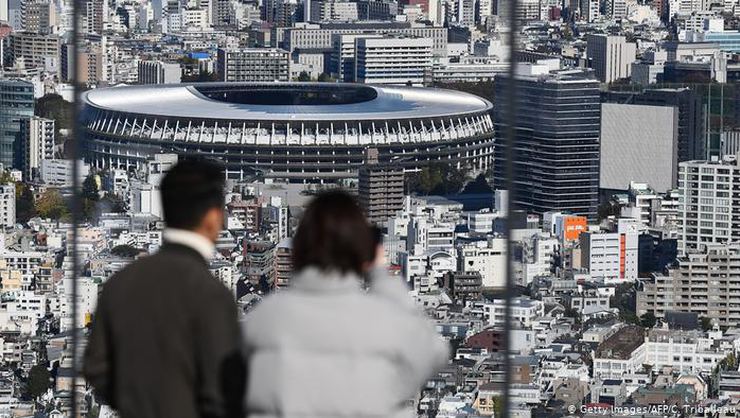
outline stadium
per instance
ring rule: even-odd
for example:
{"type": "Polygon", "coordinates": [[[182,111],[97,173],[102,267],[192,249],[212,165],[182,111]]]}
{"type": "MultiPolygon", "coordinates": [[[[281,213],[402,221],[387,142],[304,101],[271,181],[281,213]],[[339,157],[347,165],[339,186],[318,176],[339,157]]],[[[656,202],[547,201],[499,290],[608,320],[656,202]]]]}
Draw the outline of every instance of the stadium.
{"type": "Polygon", "coordinates": [[[293,182],[330,182],[356,176],[367,148],[377,148],[380,162],[413,170],[437,160],[470,167],[474,171],[486,170],[493,161],[493,124],[490,113],[492,104],[476,96],[454,91],[424,88],[378,86],[343,83],[195,83],[189,84],[127,86],[91,90],[83,93],[84,151],[87,161],[99,169],[119,168],[130,171],[144,169],[147,158],[158,153],[173,153],[190,156],[205,155],[220,159],[226,164],[228,178],[243,180],[259,176],[293,182]]]}

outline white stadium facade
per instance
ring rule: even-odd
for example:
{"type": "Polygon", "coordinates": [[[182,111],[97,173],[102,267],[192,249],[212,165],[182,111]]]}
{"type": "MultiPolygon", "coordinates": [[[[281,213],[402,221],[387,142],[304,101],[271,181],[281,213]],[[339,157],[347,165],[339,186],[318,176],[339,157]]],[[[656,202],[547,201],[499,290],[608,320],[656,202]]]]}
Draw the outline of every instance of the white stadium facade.
{"type": "Polygon", "coordinates": [[[186,156],[209,156],[225,162],[228,178],[246,179],[257,175],[294,182],[322,182],[354,177],[363,162],[366,148],[377,148],[380,162],[415,170],[433,161],[442,161],[480,171],[489,169],[493,156],[493,126],[490,102],[476,96],[455,91],[425,88],[377,86],[342,83],[197,83],[187,84],[127,86],[91,90],[83,93],[84,145],[85,158],[95,167],[142,170],[148,158],[159,153],[173,153],[186,156]]]}

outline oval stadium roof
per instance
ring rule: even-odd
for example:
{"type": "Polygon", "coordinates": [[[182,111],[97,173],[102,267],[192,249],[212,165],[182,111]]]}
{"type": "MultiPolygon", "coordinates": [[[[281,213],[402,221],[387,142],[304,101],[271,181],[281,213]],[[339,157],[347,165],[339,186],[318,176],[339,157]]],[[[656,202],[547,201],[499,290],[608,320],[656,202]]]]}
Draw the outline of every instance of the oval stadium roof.
{"type": "Polygon", "coordinates": [[[82,99],[85,104],[94,108],[125,113],[177,118],[272,121],[340,121],[418,119],[461,116],[489,111],[492,105],[489,101],[470,94],[449,90],[417,87],[379,86],[345,83],[203,83],[127,86],[91,90],[83,93],[82,99]]]}

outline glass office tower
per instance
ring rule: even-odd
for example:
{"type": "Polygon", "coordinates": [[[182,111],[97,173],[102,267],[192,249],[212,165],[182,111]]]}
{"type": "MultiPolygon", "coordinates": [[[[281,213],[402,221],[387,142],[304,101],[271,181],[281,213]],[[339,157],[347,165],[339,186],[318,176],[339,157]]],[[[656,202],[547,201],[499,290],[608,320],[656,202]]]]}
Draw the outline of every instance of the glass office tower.
{"type": "MultiPolygon", "coordinates": [[[[541,214],[548,211],[561,211],[586,216],[591,220],[596,220],[599,194],[599,162],[600,110],[599,85],[590,73],[579,70],[550,70],[546,64],[523,64],[518,67],[515,80],[517,91],[518,108],[513,147],[513,206],[530,213],[541,214]]],[[[506,138],[508,130],[506,113],[510,107],[504,99],[506,87],[512,79],[502,76],[497,78],[495,92],[494,117],[496,138],[494,172],[495,189],[506,189],[506,138]]]]}
{"type": "Polygon", "coordinates": [[[21,120],[32,117],[34,113],[34,88],[31,82],[19,80],[0,80],[0,162],[6,168],[14,167],[21,168],[23,152],[21,148],[24,142],[20,135],[21,129],[21,120]]]}

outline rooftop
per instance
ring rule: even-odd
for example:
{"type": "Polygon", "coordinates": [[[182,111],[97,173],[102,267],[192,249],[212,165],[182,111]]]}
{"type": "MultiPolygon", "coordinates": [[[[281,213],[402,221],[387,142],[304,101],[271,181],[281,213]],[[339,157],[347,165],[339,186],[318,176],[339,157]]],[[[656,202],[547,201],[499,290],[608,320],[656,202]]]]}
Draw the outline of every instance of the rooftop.
{"type": "Polygon", "coordinates": [[[645,330],[638,326],[630,325],[622,328],[599,345],[595,352],[595,358],[625,360],[629,358],[632,352],[644,343],[645,330]]]}
{"type": "Polygon", "coordinates": [[[337,123],[344,121],[370,120],[382,122],[389,120],[420,119],[475,114],[489,111],[493,107],[489,101],[467,93],[440,89],[413,87],[379,86],[345,83],[202,83],[129,86],[95,89],[83,93],[82,100],[88,107],[135,114],[199,120],[204,119],[274,121],[333,121],[337,123]]]}

